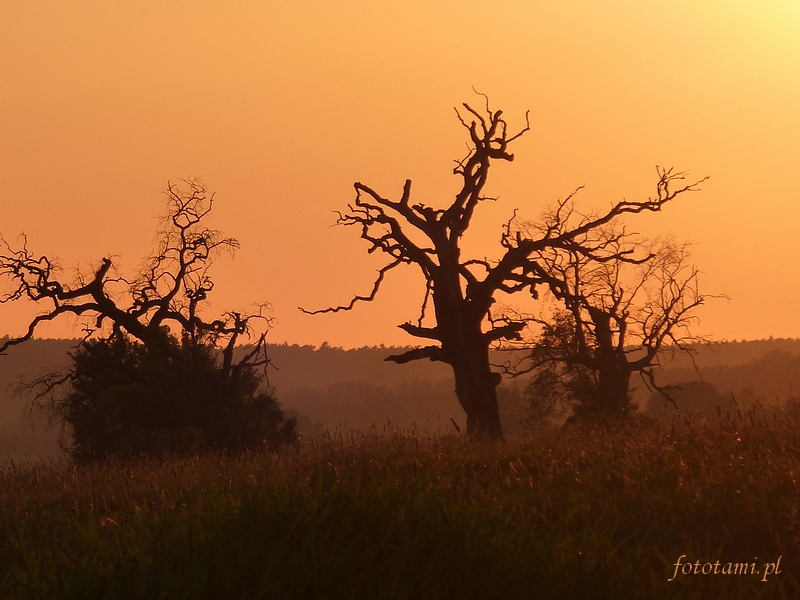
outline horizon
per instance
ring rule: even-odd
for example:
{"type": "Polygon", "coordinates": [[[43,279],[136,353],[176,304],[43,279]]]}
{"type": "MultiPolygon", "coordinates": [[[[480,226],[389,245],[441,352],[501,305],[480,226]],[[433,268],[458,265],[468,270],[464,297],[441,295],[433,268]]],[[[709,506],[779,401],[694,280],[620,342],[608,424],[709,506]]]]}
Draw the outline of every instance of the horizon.
{"type": "MultiPolygon", "coordinates": [[[[274,342],[267,340],[267,346],[295,346],[303,348],[312,348],[316,350],[323,348],[348,351],[366,349],[402,349],[420,347],[414,344],[398,345],[393,345],[382,343],[348,347],[331,344],[326,340],[319,344],[314,344],[295,342],[285,340],[274,342]]],[[[800,342],[800,337],[775,337],[771,336],[767,338],[710,340],[691,342],[688,346],[708,346],[730,344],[769,342],[800,342]]],[[[82,341],[82,337],[42,337],[34,336],[29,341],[82,341]]],[[[490,351],[509,352],[524,351],[526,348],[511,348],[507,349],[495,348],[490,348],[490,351]]],[[[0,334],[0,340],[10,339],[10,334],[0,334]]],[[[251,346],[251,343],[237,344],[237,347],[251,346]]],[[[666,345],[662,351],[670,351],[670,347],[666,345]]],[[[11,346],[7,351],[19,346],[11,346]]],[[[23,342],[22,345],[28,342],[23,342]]]]}

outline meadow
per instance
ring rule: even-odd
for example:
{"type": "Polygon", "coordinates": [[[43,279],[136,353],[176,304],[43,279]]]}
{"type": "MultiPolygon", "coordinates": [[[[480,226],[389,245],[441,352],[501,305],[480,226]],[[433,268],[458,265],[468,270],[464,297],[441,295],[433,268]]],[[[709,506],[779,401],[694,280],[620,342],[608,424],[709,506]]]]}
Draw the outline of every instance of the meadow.
{"type": "Polygon", "coordinates": [[[425,437],[392,430],[344,436],[335,434],[281,450],[120,461],[79,467],[66,463],[15,465],[0,471],[0,598],[228,599],[283,598],[540,598],[545,599],[800,598],[800,449],[795,441],[800,427],[800,408],[792,403],[781,409],[760,408],[707,420],[664,422],[641,418],[612,426],[585,425],[545,431],[520,442],[490,443],[458,436],[425,437]],[[686,563],[700,563],[674,575],[679,557],[686,563]],[[745,562],[748,573],[723,573],[745,562]],[[717,574],[702,569],[718,562],[717,574]]]}

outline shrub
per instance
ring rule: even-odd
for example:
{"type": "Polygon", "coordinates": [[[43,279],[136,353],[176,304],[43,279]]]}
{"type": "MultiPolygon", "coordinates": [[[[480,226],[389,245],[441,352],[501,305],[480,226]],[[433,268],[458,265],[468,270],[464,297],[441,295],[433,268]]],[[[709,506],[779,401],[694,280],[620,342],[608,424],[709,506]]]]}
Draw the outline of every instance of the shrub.
{"type": "Polygon", "coordinates": [[[254,368],[245,368],[226,376],[217,364],[216,349],[209,345],[180,341],[165,334],[163,343],[156,346],[146,346],[122,336],[85,342],[72,356],[71,389],[54,404],[72,433],[73,443],[69,452],[79,462],[101,459],[114,455],[158,454],[163,452],[180,453],[207,448],[238,449],[266,443],[275,447],[295,437],[295,419],[286,420],[277,400],[260,388],[263,380],[254,368]]]}

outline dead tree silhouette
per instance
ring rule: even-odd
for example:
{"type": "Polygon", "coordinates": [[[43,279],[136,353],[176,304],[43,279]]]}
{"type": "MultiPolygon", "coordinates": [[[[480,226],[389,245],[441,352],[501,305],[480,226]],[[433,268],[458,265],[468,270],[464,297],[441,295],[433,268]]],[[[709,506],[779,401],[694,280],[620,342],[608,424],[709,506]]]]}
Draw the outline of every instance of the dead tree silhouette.
{"type": "MultiPolygon", "coordinates": [[[[158,237],[156,248],[134,280],[128,280],[117,274],[112,259],[107,257],[90,273],[78,273],[74,283],[67,283],[54,260],[30,252],[24,234],[21,248],[16,250],[0,235],[4,250],[0,249],[0,278],[10,281],[10,290],[0,297],[0,304],[24,299],[48,307],[31,321],[25,334],[7,339],[0,347],[0,355],[11,347],[31,339],[39,326],[67,314],[86,318],[85,339],[102,335],[104,330],[107,337],[129,335],[153,350],[167,343],[165,332],[171,326],[176,327],[190,343],[211,345],[221,349],[222,359],[221,371],[226,379],[238,377],[245,369],[265,368],[269,361],[266,352],[266,335],[271,322],[267,304],[260,304],[253,313],[231,311],[211,320],[201,317],[202,307],[215,286],[208,270],[220,252],[232,252],[240,247],[238,241],[205,226],[205,221],[212,209],[213,197],[199,180],[186,180],[182,186],[169,183],[166,191],[167,209],[158,237]],[[240,361],[234,361],[234,346],[244,338],[256,340],[251,349],[240,361]]],[[[68,376],[60,380],[50,380],[48,389],[67,380],[68,376]]]]}
{"type": "MultiPolygon", "coordinates": [[[[669,390],[657,384],[654,370],[664,350],[692,352],[692,345],[704,340],[690,331],[697,318],[694,311],[710,297],[699,291],[699,271],[690,262],[689,244],[676,242],[671,238],[649,241],[611,224],[588,231],[575,240],[576,247],[546,247],[531,254],[531,267],[560,308],[547,318],[511,313],[506,318],[517,320],[526,319],[542,328],[536,340],[508,343],[506,348],[530,350],[506,370],[516,375],[535,372],[534,384],[539,382],[542,388],[553,385],[571,392],[575,418],[597,415],[607,418],[625,416],[629,413],[631,376],[638,372],[651,390],[658,390],[670,398],[669,390]]],[[[570,216],[560,219],[563,223],[576,215],[570,203],[560,205],[554,210],[570,216]]],[[[541,229],[536,223],[523,223],[518,227],[528,235],[541,229]]],[[[553,214],[546,221],[560,220],[553,214]]],[[[553,397],[560,395],[557,390],[550,390],[553,397]]]]}
{"type": "MultiPolygon", "coordinates": [[[[97,389],[107,384],[113,369],[135,371],[153,379],[155,372],[174,380],[182,361],[187,377],[203,376],[214,382],[194,395],[207,397],[202,406],[205,416],[200,419],[188,414],[197,408],[190,397],[170,426],[177,430],[182,423],[205,422],[208,432],[215,427],[227,435],[218,439],[230,439],[249,429],[250,438],[271,434],[268,429],[283,418],[275,399],[258,389],[268,366],[266,337],[271,321],[268,304],[259,304],[253,312],[230,311],[212,319],[204,316],[206,301],[215,287],[209,270],[221,252],[232,252],[240,246],[236,240],[204,225],[214,203],[201,181],[189,180],[180,185],[169,184],[166,191],[167,208],[157,239],[156,248],[133,279],[126,279],[117,273],[112,258],[105,257],[92,272],[78,273],[71,284],[53,259],[32,253],[23,235],[20,249],[15,250],[0,236],[0,280],[8,281],[8,289],[0,298],[0,304],[24,299],[47,308],[32,320],[24,334],[0,342],[0,354],[31,339],[39,326],[68,314],[85,318],[84,340],[72,356],[73,366],[68,372],[42,376],[30,388],[34,403],[49,399],[47,406],[57,413],[81,392],[88,377],[97,389]],[[120,356],[106,370],[92,360],[106,355],[120,356]],[[251,341],[243,356],[233,357],[237,343],[251,341]],[[73,390],[64,397],[55,393],[64,383],[73,390]]],[[[107,411],[93,393],[87,394],[89,410],[107,411]]],[[[189,389],[198,381],[176,381],[176,390],[189,389]]],[[[117,414],[132,410],[129,401],[122,397],[117,414]]],[[[171,404],[179,405],[178,400],[164,399],[164,413],[171,404]]],[[[154,429],[163,425],[155,419],[147,420],[154,429]]],[[[97,427],[97,436],[109,434],[97,427]]],[[[158,379],[151,389],[160,389],[158,379]]]]}
{"type": "MultiPolygon", "coordinates": [[[[502,111],[489,109],[488,98],[482,112],[465,103],[463,112],[456,111],[459,121],[469,134],[470,148],[466,157],[456,161],[454,172],[461,180],[461,188],[448,208],[435,208],[411,202],[411,180],[406,180],[400,200],[392,201],[361,182],[354,183],[356,196],[346,212],[339,213],[338,224],[358,227],[362,239],[369,243],[368,252],[380,251],[388,256],[388,262],[379,270],[370,294],[355,296],[348,304],[319,310],[301,310],[309,314],[351,310],[358,301],[373,301],[388,271],[403,265],[416,265],[425,277],[426,286],[417,323],[407,322],[398,326],[413,336],[436,343],[386,358],[399,364],[422,358],[445,362],[453,368],[457,397],[467,416],[467,431],[494,439],[503,439],[496,392],[502,374],[492,370],[489,358],[489,347],[499,340],[518,339],[527,322],[523,319],[498,322],[492,318],[491,309],[498,291],[511,294],[527,290],[536,298],[537,288],[543,281],[532,257],[536,252],[551,248],[578,248],[581,236],[625,214],[657,211],[680,194],[695,189],[696,183],[673,190],[670,185],[684,176],[660,170],[657,196],[640,202],[620,201],[604,214],[586,220],[573,228],[566,227],[559,212],[537,237],[505,234],[501,236],[502,256],[498,261],[462,257],[461,242],[480,203],[491,198],[483,194],[492,161],[514,161],[508,146],[529,130],[528,114],[525,127],[516,133],[510,133],[502,111]],[[432,301],[435,325],[425,326],[428,302],[432,301]]],[[[587,247],[579,250],[590,255],[594,249],[587,247]]]]}

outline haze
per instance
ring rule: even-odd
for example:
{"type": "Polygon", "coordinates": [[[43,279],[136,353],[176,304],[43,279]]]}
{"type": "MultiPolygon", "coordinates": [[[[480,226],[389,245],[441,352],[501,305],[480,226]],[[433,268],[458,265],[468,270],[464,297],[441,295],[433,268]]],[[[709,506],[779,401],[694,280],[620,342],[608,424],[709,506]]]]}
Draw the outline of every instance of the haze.
{"type": "MultiPolygon", "coordinates": [[[[151,247],[167,181],[199,176],[216,195],[213,225],[242,242],[240,253],[217,264],[214,311],[270,301],[277,321],[270,341],[345,346],[415,343],[395,325],[416,318],[425,284],[411,268],[388,279],[378,301],[347,314],[307,316],[297,310],[340,304],[369,289],[382,258],[367,255],[356,230],[333,226],[335,213],[353,199],[353,181],[363,181],[386,196],[397,197],[406,178],[413,179],[413,199],[434,205],[448,204],[458,186],[451,164],[467,150],[453,107],[465,102],[481,105],[473,86],[520,128],[529,109],[532,129],[516,145],[514,163],[494,166],[487,191],[500,199],[480,206],[466,245],[479,256],[495,256],[501,225],[516,209],[531,218],[584,183],[578,204],[587,210],[653,193],[657,164],[690,171],[692,178],[711,177],[701,192],[679,200],[662,213],[629,221],[631,228],[652,235],[670,233],[695,242],[694,259],[703,272],[703,292],[730,296],[701,309],[699,332],[717,339],[800,337],[800,317],[795,309],[800,283],[795,256],[800,215],[800,194],[795,179],[800,153],[800,6],[795,1],[641,2],[345,2],[5,2],[0,9],[0,230],[12,243],[23,230],[33,251],[58,257],[63,267],[89,266],[108,254],[117,256],[123,272],[136,269],[151,247]]],[[[0,333],[21,334],[35,306],[0,306],[0,333]]],[[[72,337],[77,330],[66,320],[39,331],[37,336],[72,337]]]]}

